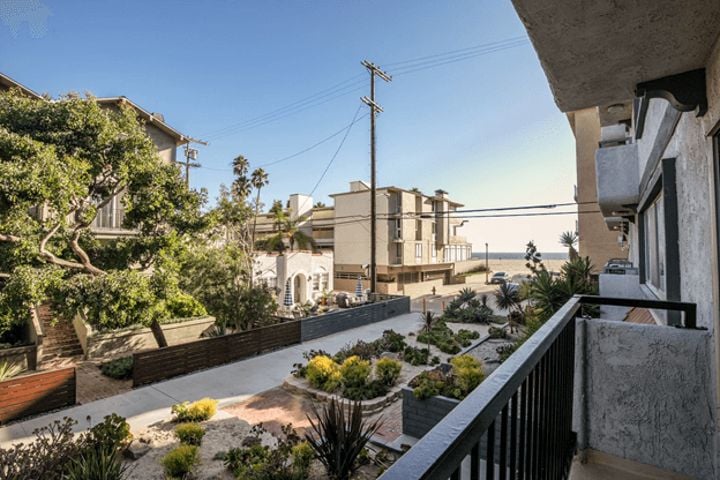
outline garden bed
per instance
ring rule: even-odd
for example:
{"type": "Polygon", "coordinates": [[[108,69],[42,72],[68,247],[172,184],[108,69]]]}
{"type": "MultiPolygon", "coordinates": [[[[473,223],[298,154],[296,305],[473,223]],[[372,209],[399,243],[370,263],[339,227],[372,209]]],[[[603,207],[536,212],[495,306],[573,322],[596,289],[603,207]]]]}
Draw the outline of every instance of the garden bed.
{"type": "MultiPolygon", "coordinates": [[[[73,322],[75,330],[84,352],[86,359],[110,358],[129,353],[157,348],[157,343],[150,327],[137,326],[105,332],[98,332],[77,316],[73,322]]],[[[176,345],[199,339],[202,333],[212,327],[215,323],[215,318],[211,316],[177,319],[160,324],[169,345],[176,345]]]]}

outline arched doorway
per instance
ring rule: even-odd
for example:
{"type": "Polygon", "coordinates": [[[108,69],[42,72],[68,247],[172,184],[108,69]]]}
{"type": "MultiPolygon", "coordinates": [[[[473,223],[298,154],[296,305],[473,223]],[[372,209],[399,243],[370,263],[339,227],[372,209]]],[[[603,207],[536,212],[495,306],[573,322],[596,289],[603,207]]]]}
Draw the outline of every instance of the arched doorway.
{"type": "Polygon", "coordinates": [[[302,274],[297,274],[293,280],[293,299],[294,303],[299,304],[305,304],[307,301],[307,281],[306,277],[302,274]]]}

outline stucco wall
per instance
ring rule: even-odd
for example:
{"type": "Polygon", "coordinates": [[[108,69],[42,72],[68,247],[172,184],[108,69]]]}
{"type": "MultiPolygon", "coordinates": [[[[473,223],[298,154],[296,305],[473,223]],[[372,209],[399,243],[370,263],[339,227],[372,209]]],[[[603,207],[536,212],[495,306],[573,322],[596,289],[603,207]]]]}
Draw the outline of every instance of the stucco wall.
{"type": "MultiPolygon", "coordinates": [[[[573,112],[574,131],[576,139],[577,191],[578,211],[595,211],[599,209],[597,203],[585,203],[597,201],[597,192],[595,162],[595,154],[600,136],[600,120],[596,107],[573,112]]],[[[601,214],[597,213],[586,213],[578,216],[579,244],[578,248],[581,256],[589,256],[597,271],[611,258],[625,258],[627,253],[619,248],[617,240],[617,233],[609,230],[601,214]]]]}
{"type": "Polygon", "coordinates": [[[700,479],[713,478],[714,426],[713,392],[707,367],[711,360],[710,336],[709,332],[593,319],[578,321],[578,335],[575,406],[576,416],[575,428],[581,440],[587,438],[586,447],[638,462],[653,465],[700,479]],[[583,396],[587,406],[587,424],[583,426],[583,396]],[[583,374],[587,374],[587,389],[585,397],[582,393],[583,374]]]}

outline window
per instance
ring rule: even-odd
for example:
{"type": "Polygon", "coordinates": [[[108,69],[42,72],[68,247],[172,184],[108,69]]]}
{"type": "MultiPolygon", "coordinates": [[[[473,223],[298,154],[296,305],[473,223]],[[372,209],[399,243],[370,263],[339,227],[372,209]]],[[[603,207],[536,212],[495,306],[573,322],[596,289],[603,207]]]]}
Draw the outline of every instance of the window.
{"type": "Polygon", "coordinates": [[[415,237],[416,241],[418,241],[422,240],[422,221],[420,220],[416,220],[415,225],[415,237]]]}
{"type": "Polygon", "coordinates": [[[322,291],[325,291],[329,289],[329,274],[324,272],[321,276],[320,282],[320,286],[322,291]]]}
{"type": "MultiPolygon", "coordinates": [[[[680,269],[678,233],[677,199],[675,169],[675,159],[662,159],[654,174],[655,180],[650,182],[650,187],[644,195],[639,211],[639,244],[641,283],[657,298],[670,301],[677,301],[681,300],[680,281],[680,269]]],[[[679,315],[667,314],[667,324],[672,325],[679,322],[679,315]]]]}
{"type": "Polygon", "coordinates": [[[317,274],[313,274],[312,281],[312,285],[313,291],[319,291],[320,289],[320,274],[315,273],[317,274]]]}
{"type": "Polygon", "coordinates": [[[396,261],[397,264],[401,264],[403,260],[403,244],[399,243],[395,245],[396,253],[395,251],[396,261]]]}
{"type": "Polygon", "coordinates": [[[421,243],[417,243],[415,246],[415,256],[416,260],[422,260],[422,245],[421,243]]]}
{"type": "Polygon", "coordinates": [[[398,218],[399,219],[395,219],[395,234],[394,238],[398,240],[402,238],[402,220],[398,218]]]}
{"type": "Polygon", "coordinates": [[[655,288],[661,291],[665,291],[665,240],[664,235],[665,227],[663,201],[663,195],[661,192],[643,213],[644,227],[644,251],[646,270],[646,283],[651,284],[655,288]]]}

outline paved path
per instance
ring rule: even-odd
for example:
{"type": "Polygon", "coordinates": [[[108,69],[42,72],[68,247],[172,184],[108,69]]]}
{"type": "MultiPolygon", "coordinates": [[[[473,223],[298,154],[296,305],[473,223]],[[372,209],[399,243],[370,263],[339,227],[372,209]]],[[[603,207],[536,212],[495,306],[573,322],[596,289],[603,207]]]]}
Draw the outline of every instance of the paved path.
{"type": "Polygon", "coordinates": [[[220,407],[238,402],[264,391],[282,384],[283,379],[290,374],[293,364],[303,361],[302,353],[311,349],[322,349],[333,353],[348,343],[361,339],[369,341],[379,338],[384,330],[392,329],[404,335],[421,327],[418,313],[410,313],[377,323],[350,330],[244,360],[136,389],[132,391],[9,425],[0,429],[0,446],[6,447],[10,444],[29,440],[33,430],[67,416],[79,421],[78,430],[84,430],[88,425],[87,416],[91,417],[93,423],[100,421],[104,416],[114,412],[126,418],[133,431],[168,418],[170,414],[169,408],[174,404],[184,401],[193,401],[203,397],[211,397],[220,400],[220,407]]]}

